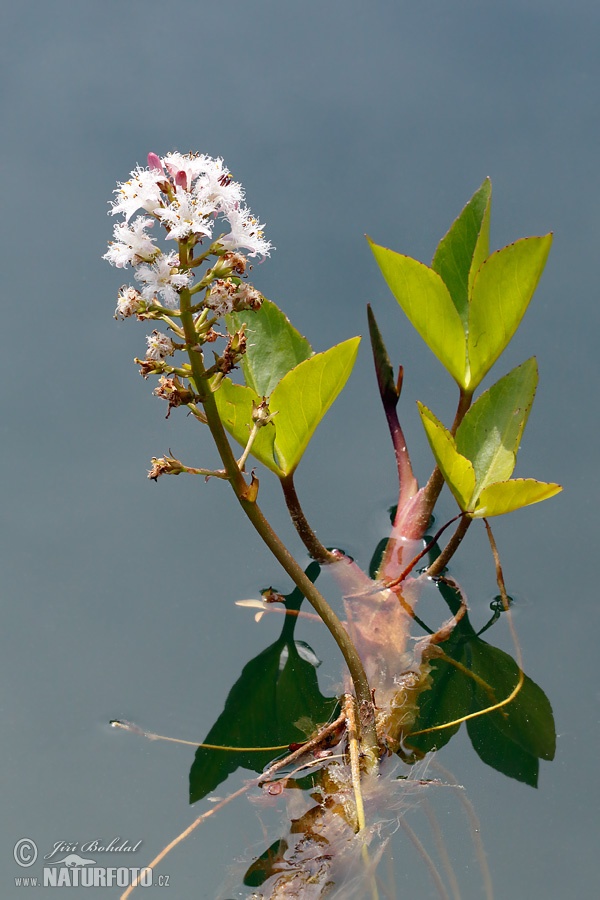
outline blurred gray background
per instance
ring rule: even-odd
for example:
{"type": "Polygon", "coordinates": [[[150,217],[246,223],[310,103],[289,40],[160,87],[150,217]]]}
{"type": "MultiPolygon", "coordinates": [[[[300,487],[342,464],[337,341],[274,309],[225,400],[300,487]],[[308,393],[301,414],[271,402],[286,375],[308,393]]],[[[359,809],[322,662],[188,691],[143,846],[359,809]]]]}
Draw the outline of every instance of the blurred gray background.
{"type": "MultiPolygon", "coordinates": [[[[124,275],[101,260],[113,226],[105,213],[114,188],[147,153],[196,150],[224,157],[278,250],[252,273],[255,286],[281,306],[318,351],[366,329],[365,302],[372,301],[394,362],[405,364],[404,421],[418,475],[425,479],[431,463],[414,404],[418,397],[447,422],[453,415],[454,391],[437,362],[404,320],[375,267],[363,235],[428,262],[438,240],[486,175],[494,182],[492,245],[554,230],[555,244],[543,279],[519,334],[492,374],[496,378],[533,353],[539,358],[540,384],[516,473],[564,484],[562,496],[499,521],[496,528],[528,674],[544,688],[553,703],[559,735],[557,760],[543,765],[537,792],[489,770],[475,757],[463,730],[439,756],[465,788],[479,815],[497,898],[590,896],[597,881],[598,612],[593,559],[597,551],[599,138],[600,8],[587,0],[476,2],[240,2],[19,0],[0,4],[2,49],[3,389],[1,706],[3,795],[0,895],[21,897],[12,847],[22,836],[35,839],[43,856],[57,841],[144,840],[133,865],[143,864],[198,814],[187,806],[187,776],[193,750],[111,731],[110,718],[129,718],[148,730],[196,741],[205,737],[244,663],[276,638],[281,622],[274,615],[258,626],[232,603],[270,584],[288,591],[289,585],[240,515],[224,484],[185,477],[147,481],[149,458],[171,450],[192,465],[211,466],[216,459],[202,430],[181,414],[169,418],[131,361],[144,352],[144,326],[113,321],[115,297],[124,275]]],[[[325,419],[298,472],[298,490],[323,541],[343,546],[365,565],[386,526],[386,507],[394,502],[395,470],[365,340],[348,388],[325,419]]],[[[214,898],[230,864],[262,836],[255,810],[243,800],[214,818],[163,863],[171,878],[170,898],[214,898]]],[[[496,586],[483,535],[472,531],[454,571],[463,582],[477,622],[483,623],[496,586]]],[[[438,809],[465,899],[482,897],[481,883],[459,806],[438,809]]],[[[399,832],[395,851],[398,896],[437,897],[424,866],[399,832]]],[[[341,674],[338,656],[321,628],[304,626],[297,632],[323,658],[322,689],[332,690],[341,674]]],[[[304,560],[282,510],[278,489],[263,472],[261,505],[304,560]]],[[[491,640],[510,650],[508,634],[499,625],[491,640]]]]}

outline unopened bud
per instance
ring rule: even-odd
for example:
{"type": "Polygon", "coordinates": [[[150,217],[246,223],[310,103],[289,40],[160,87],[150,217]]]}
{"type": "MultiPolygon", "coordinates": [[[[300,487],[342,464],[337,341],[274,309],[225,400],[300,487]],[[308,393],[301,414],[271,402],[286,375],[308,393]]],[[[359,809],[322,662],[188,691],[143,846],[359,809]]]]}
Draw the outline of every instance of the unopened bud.
{"type": "Polygon", "coordinates": [[[188,178],[187,173],[183,170],[179,170],[176,174],[174,179],[175,183],[178,187],[183,187],[185,191],[188,190],[188,178]]]}
{"type": "Polygon", "coordinates": [[[164,171],[162,163],[160,159],[156,153],[150,152],[147,157],[148,167],[152,170],[160,171],[164,171]]]}

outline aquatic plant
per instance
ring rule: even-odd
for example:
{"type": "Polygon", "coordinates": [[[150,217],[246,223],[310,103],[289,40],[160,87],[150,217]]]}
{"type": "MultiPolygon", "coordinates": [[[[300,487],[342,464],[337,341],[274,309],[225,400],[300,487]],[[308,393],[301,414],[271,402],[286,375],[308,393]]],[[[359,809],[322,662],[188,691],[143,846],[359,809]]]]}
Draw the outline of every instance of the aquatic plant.
{"type": "MultiPolygon", "coordinates": [[[[436,463],[426,484],[418,486],[398,414],[404,370],[395,375],[373,311],[368,308],[368,324],[379,393],[389,428],[399,477],[399,491],[389,537],[376,551],[368,574],[339,549],[325,548],[304,514],[293,477],[314,432],[346,383],[359,350],[359,336],[317,353],[278,307],[248,281],[248,258],[267,258],[273,248],[222,159],[199,154],[150,154],[147,168],[137,167],[117,189],[110,213],[120,216],[105,258],[116,267],[132,267],[139,286],[122,286],[114,317],[155,323],[144,359],[136,359],[143,377],[158,376],[155,394],[168,403],[168,415],[181,406],[211,432],[223,466],[218,470],[189,465],[172,455],[153,458],[149,478],[189,474],[226,481],[255,529],[296,587],[287,597],[270,588],[255,605],[259,616],[278,607],[286,613],[280,639],[245,666],[222,714],[198,749],[190,775],[190,803],[204,798],[240,766],[261,773],[233,796],[255,788],[292,804],[290,829],[249,865],[243,880],[255,898],[379,895],[376,868],[388,833],[396,827],[409,784],[397,771],[447,742],[464,721],[479,757],[505,774],[536,785],[539,760],[553,757],[555,736],[551,708],[542,690],[524,674],[514,629],[516,660],[481,639],[481,634],[505,612],[511,628],[510,601],[489,519],[554,496],[561,486],[512,476],[538,381],[535,358],[523,362],[474,399],[474,393],[513,337],[540,279],[551,244],[551,235],[525,238],[490,254],[491,183],[487,178],[442,239],[429,266],[368,240],[375,259],[401,309],[459,387],[455,419],[448,429],[422,402],[418,410],[436,463]],[[500,593],[491,620],[478,630],[471,624],[464,592],[448,572],[448,564],[474,521],[484,520],[500,593]],[[304,598],[330,632],[346,663],[345,689],[335,698],[319,692],[314,653],[294,635],[304,598]],[[291,520],[313,561],[305,571],[268,522],[259,505],[259,480],[250,458],[278,478],[291,520]],[[437,593],[448,613],[433,629],[419,619],[415,607],[423,590],[437,593]],[[445,483],[458,503],[458,515],[431,536],[434,508],[445,483]],[[335,578],[343,597],[345,621],[340,620],[315,584],[323,568],[335,578]],[[438,544],[450,524],[457,527],[443,548],[438,544]],[[424,630],[424,637],[410,641],[413,622],[424,630]],[[165,250],[157,241],[163,227],[165,250]]],[[[213,807],[173,842],[164,853],[219,807],[213,807]]],[[[141,731],[128,723],[114,721],[114,726],[141,731]]]]}

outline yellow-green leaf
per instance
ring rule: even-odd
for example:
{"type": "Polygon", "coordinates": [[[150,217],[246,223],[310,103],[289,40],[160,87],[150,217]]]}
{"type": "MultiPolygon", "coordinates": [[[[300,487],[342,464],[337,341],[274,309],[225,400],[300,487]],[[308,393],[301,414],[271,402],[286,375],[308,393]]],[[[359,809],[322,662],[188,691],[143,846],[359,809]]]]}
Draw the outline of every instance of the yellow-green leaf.
{"type": "Polygon", "coordinates": [[[468,411],[456,432],[456,444],[458,451],[473,463],[476,475],[477,495],[488,485],[509,479],[515,467],[516,456],[535,394],[537,383],[537,364],[535,358],[531,358],[507,374],[481,395],[468,411]]]}
{"type": "Polygon", "coordinates": [[[475,488],[475,473],[472,463],[458,452],[454,439],[450,433],[426,406],[418,402],[418,407],[424,427],[436,461],[461,510],[468,510],[475,488]]]}
{"type": "Polygon", "coordinates": [[[511,340],[525,312],[543,271],[552,241],[552,234],[541,237],[530,237],[515,242],[492,254],[481,266],[473,282],[469,308],[467,351],[467,373],[465,387],[471,392],[476,388],[511,340]]]}
{"type": "Polygon", "coordinates": [[[522,507],[548,499],[561,491],[562,487],[555,483],[548,483],[540,482],[534,479],[514,479],[489,485],[479,495],[475,508],[470,514],[475,518],[490,517],[511,512],[522,507]]]}
{"type": "MultiPolygon", "coordinates": [[[[253,404],[258,405],[262,398],[257,395],[255,391],[246,386],[235,384],[229,379],[224,378],[214,396],[220,416],[224,426],[241,446],[245,447],[248,441],[253,424],[252,418],[253,404]]],[[[260,429],[252,446],[252,455],[280,477],[282,473],[274,457],[275,426],[271,424],[260,429]]]]}
{"type": "Polygon", "coordinates": [[[275,451],[280,469],[288,476],[295,470],[316,428],[346,383],[356,359],[360,338],[356,337],[339,344],[302,362],[284,376],[272,393],[269,403],[270,413],[276,413],[274,420],[276,430],[275,451]]]}
{"type": "Polygon", "coordinates": [[[466,366],[466,349],[465,332],[460,315],[442,278],[430,268],[415,260],[369,241],[373,254],[390,289],[409,320],[435,355],[460,385],[464,386],[466,366]]]}

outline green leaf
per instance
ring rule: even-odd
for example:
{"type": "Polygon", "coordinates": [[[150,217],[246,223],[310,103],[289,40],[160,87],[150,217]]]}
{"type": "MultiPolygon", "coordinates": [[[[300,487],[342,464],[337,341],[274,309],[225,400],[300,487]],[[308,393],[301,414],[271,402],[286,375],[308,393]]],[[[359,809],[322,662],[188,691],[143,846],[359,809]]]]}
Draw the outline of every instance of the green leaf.
{"type": "Polygon", "coordinates": [[[460,315],[444,282],[438,274],[420,262],[375,244],[369,239],[370,246],[381,271],[394,296],[412,324],[435,355],[460,385],[464,383],[466,375],[466,347],[465,332],[460,315]]]}
{"type": "MultiPolygon", "coordinates": [[[[431,690],[421,692],[418,703],[418,715],[413,730],[418,731],[437,727],[464,717],[472,710],[473,682],[452,664],[443,659],[432,659],[431,690]]],[[[404,741],[407,747],[424,753],[439,749],[444,746],[459,729],[461,722],[451,727],[446,727],[423,734],[407,735],[404,741]]],[[[458,662],[464,662],[460,649],[457,655],[458,662]]]]}
{"type": "MultiPolygon", "coordinates": [[[[225,427],[244,448],[247,444],[253,423],[252,419],[253,403],[258,404],[261,399],[251,387],[235,384],[226,378],[221,381],[218,389],[214,395],[219,415],[225,427]]],[[[252,446],[252,455],[280,477],[282,473],[274,456],[275,425],[267,425],[259,430],[252,446]]]]}
{"type": "Polygon", "coordinates": [[[470,512],[473,517],[489,517],[508,513],[520,508],[551,498],[563,489],[559,484],[539,482],[534,479],[513,479],[508,481],[491,484],[482,491],[478,498],[474,510],[470,512]]]}
{"type": "Polygon", "coordinates": [[[250,387],[261,397],[268,397],[285,374],[301,362],[309,358],[313,351],[307,340],[293,326],[281,310],[271,301],[264,299],[260,310],[233,313],[226,317],[228,330],[232,333],[245,324],[245,333],[247,337],[247,350],[242,359],[242,368],[246,383],[250,387]]]}
{"type": "MultiPolygon", "coordinates": [[[[484,762],[509,776],[536,786],[540,758],[550,760],[554,757],[556,740],[554,721],[550,703],[541,688],[525,675],[520,689],[511,702],[497,710],[487,711],[490,707],[508,698],[520,682],[520,669],[510,655],[486,643],[473,630],[467,613],[458,622],[449,638],[438,646],[445,656],[431,659],[431,690],[423,692],[419,698],[419,716],[413,730],[433,728],[475,713],[483,713],[466,721],[467,729],[475,750],[484,762]]],[[[407,736],[406,743],[409,747],[425,752],[444,745],[460,726],[454,725],[449,728],[407,736]]],[[[437,587],[454,616],[458,614],[461,602],[456,587],[440,582],[437,587]]]]}
{"type": "Polygon", "coordinates": [[[489,237],[491,214],[491,181],[490,184],[490,192],[487,201],[480,230],[474,251],[468,278],[468,296],[471,297],[473,284],[476,276],[481,266],[489,255],[489,237]]]}
{"type": "Polygon", "coordinates": [[[489,253],[489,213],[491,201],[491,181],[487,178],[462,211],[438,246],[432,262],[432,269],[439,274],[449,291],[455,306],[465,327],[468,320],[468,308],[469,286],[471,269],[476,266],[475,272],[489,253]]]}
{"type": "Polygon", "coordinates": [[[475,471],[477,496],[490,484],[509,479],[515,467],[516,456],[535,394],[537,383],[537,362],[532,358],[510,372],[479,397],[473,406],[467,412],[456,433],[455,439],[458,452],[471,461],[475,471]]]}
{"type": "MultiPolygon", "coordinates": [[[[285,374],[269,398],[269,410],[274,416],[272,423],[260,429],[252,446],[251,454],[280,477],[291,474],[297,466],[318,425],[346,383],[356,359],[360,338],[356,337],[341,343],[322,353],[313,355],[285,374]]],[[[246,446],[252,426],[253,401],[256,405],[262,398],[250,387],[235,384],[224,378],[214,395],[219,413],[225,427],[242,447],[246,446]]]]}
{"type": "Polygon", "coordinates": [[[285,860],[285,854],[288,849],[288,842],[284,839],[278,839],[257,858],[250,866],[244,875],[243,884],[249,887],[259,887],[270,878],[279,873],[289,869],[289,865],[285,860]]]}
{"type": "Polygon", "coordinates": [[[512,338],[524,314],[541,276],[552,243],[552,234],[541,237],[530,237],[515,242],[492,254],[481,266],[473,282],[469,310],[467,349],[468,367],[464,386],[472,392],[482,380],[512,338]]]}
{"type": "MultiPolygon", "coordinates": [[[[265,650],[245,666],[239,679],[231,689],[223,711],[204,741],[217,746],[250,747],[271,747],[306,740],[306,734],[294,724],[300,720],[308,718],[316,724],[328,721],[337,705],[337,699],[323,697],[320,692],[314,665],[301,656],[294,642],[282,638],[265,650]]],[[[278,755],[277,751],[250,751],[236,752],[198,747],[190,772],[190,803],[195,803],[213,790],[240,767],[260,772],[278,755]]]]}
{"type": "Polygon", "coordinates": [[[461,510],[468,511],[475,489],[475,473],[472,463],[464,456],[458,452],[454,439],[450,433],[426,406],[418,402],[418,407],[425,430],[436,461],[461,510]]]}
{"type": "MultiPolygon", "coordinates": [[[[278,746],[306,740],[307,734],[299,725],[300,721],[312,723],[315,727],[330,720],[338,706],[337,698],[323,696],[319,689],[315,665],[319,663],[307,645],[293,640],[297,618],[289,616],[284,619],[280,638],[247,664],[230,691],[223,711],[204,741],[217,746],[250,747],[278,746]]],[[[200,800],[240,767],[259,772],[281,753],[277,751],[248,751],[236,752],[198,747],[190,773],[190,804],[200,800]]],[[[296,588],[285,598],[287,610],[299,610],[303,600],[303,594],[296,588]]],[[[314,583],[321,568],[312,562],[306,569],[307,576],[314,583]]]]}
{"type": "MultiPolygon", "coordinates": [[[[484,718],[493,725],[496,732],[534,757],[550,760],[554,758],[556,743],[555,725],[551,706],[545,694],[537,684],[525,675],[521,689],[510,703],[498,710],[486,714],[484,718]]],[[[510,696],[519,681],[519,668],[514,659],[503,651],[479,639],[470,643],[471,661],[471,671],[492,687],[498,702],[510,696]]],[[[475,685],[474,704],[476,708],[484,708],[490,705],[490,698],[480,686],[475,685]]]]}
{"type": "Polygon", "coordinates": [[[511,741],[497,729],[496,724],[491,720],[491,716],[485,715],[468,721],[467,729],[473,748],[483,762],[506,776],[522,782],[532,787],[537,787],[539,771],[539,758],[527,752],[517,744],[511,741]]]}
{"type": "Polygon", "coordinates": [[[433,413],[420,403],[418,405],[425,430],[437,463],[461,510],[476,518],[498,515],[550,498],[563,489],[558,484],[540,482],[533,479],[509,479],[514,469],[517,452],[533,400],[537,383],[537,363],[532,358],[511,371],[482,395],[466,414],[454,438],[433,413]]]}
{"type": "Polygon", "coordinates": [[[278,465],[286,476],[294,471],[318,425],[346,383],[356,359],[360,338],[356,336],[304,361],[286,374],[273,391],[269,403],[270,413],[276,413],[274,423],[276,431],[275,440],[275,451],[278,465]]]}
{"type": "Polygon", "coordinates": [[[412,324],[466,394],[471,395],[512,338],[526,310],[543,270],[552,242],[552,234],[519,240],[489,256],[489,232],[491,212],[491,183],[487,178],[462,211],[438,246],[431,267],[368,241],[389,287],[412,324]]]}

